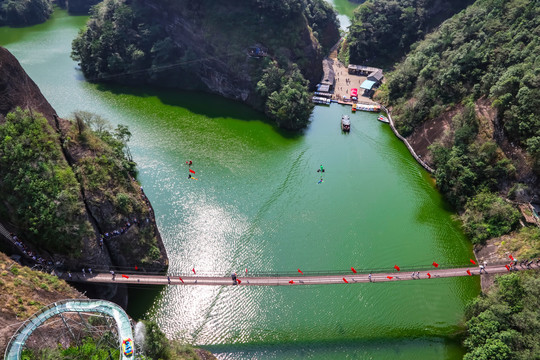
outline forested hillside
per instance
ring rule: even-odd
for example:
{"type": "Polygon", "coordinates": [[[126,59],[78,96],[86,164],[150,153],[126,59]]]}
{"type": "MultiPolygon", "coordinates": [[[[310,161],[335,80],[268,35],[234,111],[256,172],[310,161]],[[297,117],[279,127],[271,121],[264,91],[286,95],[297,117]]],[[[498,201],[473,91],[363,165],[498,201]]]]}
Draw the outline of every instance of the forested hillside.
{"type": "Polygon", "coordinates": [[[8,25],[13,26],[22,26],[40,23],[46,21],[52,12],[52,0],[0,0],[0,26],[8,25]]]}
{"type": "Polygon", "coordinates": [[[67,9],[69,13],[74,14],[87,14],[92,6],[100,2],[102,0],[57,0],[56,3],[61,7],[67,9]]]}
{"type": "Polygon", "coordinates": [[[465,345],[468,351],[464,358],[465,360],[498,359],[527,360],[540,358],[540,278],[534,270],[529,273],[520,272],[498,277],[495,286],[486,294],[482,294],[468,307],[466,316],[467,322],[467,335],[465,339],[465,345]]]}
{"type": "Polygon", "coordinates": [[[322,77],[322,54],[339,39],[336,16],[330,5],[322,0],[280,0],[204,1],[106,0],[95,8],[86,28],[73,43],[73,58],[80,62],[81,68],[87,79],[94,81],[145,84],[178,88],[203,90],[245,102],[266,112],[280,126],[286,128],[301,128],[307,123],[311,107],[306,79],[313,85],[322,77]],[[264,74],[274,71],[277,66],[281,75],[276,83],[263,84],[257,92],[257,86],[264,74]]]}
{"type": "Polygon", "coordinates": [[[540,166],[540,7],[536,0],[478,0],[475,4],[443,23],[440,28],[415,45],[404,61],[387,77],[388,81],[378,95],[381,100],[393,108],[392,114],[398,128],[404,135],[425,136],[419,129],[427,122],[426,128],[442,128],[441,134],[431,146],[426,160],[435,164],[437,185],[457,209],[464,212],[465,229],[476,242],[509,232],[516,227],[519,217],[515,209],[497,196],[516,198],[525,202],[538,199],[538,177],[540,166]]]}
{"type": "Polygon", "coordinates": [[[354,64],[375,65],[380,67],[392,65],[404,55],[411,45],[448,18],[473,2],[473,0],[367,0],[356,10],[349,29],[349,34],[343,46],[343,52],[348,55],[345,60],[354,64]]]}

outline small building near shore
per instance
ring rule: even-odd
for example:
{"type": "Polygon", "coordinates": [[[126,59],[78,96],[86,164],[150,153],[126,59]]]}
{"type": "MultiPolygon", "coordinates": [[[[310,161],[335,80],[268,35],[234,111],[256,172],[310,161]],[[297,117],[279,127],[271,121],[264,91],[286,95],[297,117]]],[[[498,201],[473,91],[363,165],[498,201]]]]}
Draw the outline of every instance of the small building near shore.
{"type": "Polygon", "coordinates": [[[360,86],[360,88],[364,90],[363,96],[370,98],[373,96],[374,92],[374,90],[377,84],[375,81],[369,80],[365,80],[360,86]]]}
{"type": "Polygon", "coordinates": [[[317,88],[317,92],[326,93],[330,92],[330,85],[328,84],[321,84],[323,83],[319,84],[317,88]]]}
{"type": "Polygon", "coordinates": [[[374,71],[368,75],[367,79],[376,83],[376,84],[380,84],[383,78],[383,72],[381,69],[377,69],[379,70],[374,71]]]}
{"type": "Polygon", "coordinates": [[[360,65],[357,65],[351,64],[349,65],[348,66],[348,73],[352,75],[367,76],[375,72],[380,71],[382,75],[382,69],[360,65]]]}

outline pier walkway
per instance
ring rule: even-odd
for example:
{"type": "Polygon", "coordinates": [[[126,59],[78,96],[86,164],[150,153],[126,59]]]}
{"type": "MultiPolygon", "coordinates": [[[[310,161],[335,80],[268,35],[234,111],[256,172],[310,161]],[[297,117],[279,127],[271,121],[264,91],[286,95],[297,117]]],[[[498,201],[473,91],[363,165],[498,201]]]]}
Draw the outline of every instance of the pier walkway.
{"type": "MultiPolygon", "coordinates": [[[[238,286],[270,286],[311,285],[382,282],[410,281],[424,279],[431,279],[480,275],[478,266],[471,267],[438,269],[420,271],[418,276],[412,276],[413,271],[400,271],[372,273],[371,275],[364,273],[346,273],[330,275],[299,275],[259,276],[242,276],[238,274],[239,281],[238,286]]],[[[78,275],[69,278],[64,273],[61,277],[67,281],[90,283],[118,283],[134,285],[212,285],[217,286],[234,285],[230,276],[202,276],[192,275],[188,276],[166,275],[154,275],[138,273],[124,273],[112,275],[108,273],[95,273],[91,275],[87,274],[83,277],[78,275]]],[[[509,272],[505,265],[493,265],[486,268],[488,274],[501,274],[509,272]]],[[[535,263],[530,269],[539,269],[535,263]]],[[[516,271],[527,270],[518,266],[516,271]]]]}

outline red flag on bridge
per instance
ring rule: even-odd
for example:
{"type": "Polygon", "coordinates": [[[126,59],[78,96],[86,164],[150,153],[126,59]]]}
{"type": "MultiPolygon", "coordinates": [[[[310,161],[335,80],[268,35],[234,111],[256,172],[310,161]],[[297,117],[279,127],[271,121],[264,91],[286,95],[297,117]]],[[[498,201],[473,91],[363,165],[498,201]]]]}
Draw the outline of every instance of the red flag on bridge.
{"type": "Polygon", "coordinates": [[[122,277],[128,279],[129,279],[129,276],[122,274],[122,277]]]}
{"type": "Polygon", "coordinates": [[[512,255],[510,253],[509,258],[514,261],[514,259],[512,255]]]}
{"type": "Polygon", "coordinates": [[[469,269],[468,268],[467,273],[470,277],[471,275],[472,277],[472,275],[469,269]]]}
{"type": "Polygon", "coordinates": [[[510,269],[508,265],[505,265],[506,268],[509,272],[510,270],[510,269]]]}
{"type": "Polygon", "coordinates": [[[393,277],[391,276],[387,276],[388,279],[393,279],[393,277]]]}
{"type": "Polygon", "coordinates": [[[289,281],[290,284],[294,284],[294,281],[292,280],[289,281]]]}
{"type": "Polygon", "coordinates": [[[356,274],[358,272],[353,268],[355,267],[351,267],[351,271],[356,274]]]}
{"type": "Polygon", "coordinates": [[[182,278],[180,276],[179,279],[184,285],[184,282],[182,278]]]}
{"type": "Polygon", "coordinates": [[[138,266],[136,264],[135,268],[136,272],[138,270],[138,266]]]}
{"type": "Polygon", "coordinates": [[[196,272],[194,268],[193,267],[192,271],[195,275],[196,273],[196,272]]]}
{"type": "Polygon", "coordinates": [[[195,174],[195,171],[191,169],[189,169],[189,172],[193,174],[195,174]]]}
{"type": "Polygon", "coordinates": [[[240,284],[241,284],[241,280],[239,279],[237,279],[237,283],[240,284]]]}
{"type": "Polygon", "coordinates": [[[428,278],[430,279],[431,278],[431,274],[429,273],[427,273],[428,278]]]}
{"type": "Polygon", "coordinates": [[[475,266],[476,264],[476,262],[472,259],[470,259],[470,262],[474,264],[475,266]]]}
{"type": "Polygon", "coordinates": [[[303,272],[299,269],[297,269],[299,273],[301,273],[303,276],[303,272]]]}
{"type": "Polygon", "coordinates": [[[348,283],[348,281],[344,278],[346,277],[343,277],[343,281],[346,283],[348,283]]]}
{"type": "Polygon", "coordinates": [[[437,268],[439,265],[439,264],[435,262],[434,261],[432,265],[437,268]]]}
{"type": "Polygon", "coordinates": [[[400,271],[400,267],[396,265],[393,267],[398,271],[400,271]]]}

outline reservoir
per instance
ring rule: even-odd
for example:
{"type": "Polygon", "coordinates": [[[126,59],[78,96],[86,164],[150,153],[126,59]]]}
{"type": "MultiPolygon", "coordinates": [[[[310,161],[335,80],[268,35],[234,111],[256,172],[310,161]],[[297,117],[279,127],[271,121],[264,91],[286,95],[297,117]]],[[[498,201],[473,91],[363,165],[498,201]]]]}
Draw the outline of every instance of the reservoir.
{"type": "MultiPolygon", "coordinates": [[[[169,256],[171,273],[189,273],[193,267],[200,273],[218,273],[271,272],[321,271],[386,269],[430,265],[433,261],[447,265],[464,265],[473,256],[471,243],[466,239],[437,190],[431,177],[416,163],[405,147],[392,133],[388,125],[377,121],[377,113],[350,113],[350,106],[315,107],[310,125],[301,134],[276,130],[261,114],[241,104],[210,95],[144,87],[132,88],[87,83],[70,56],[71,42],[88,17],[70,16],[58,9],[47,23],[25,28],[0,28],[0,45],[7,47],[17,58],[61,117],[68,118],[76,109],[95,112],[115,124],[126,124],[134,136],[129,145],[140,170],[138,177],[155,210],[156,219],[169,256]],[[342,113],[351,116],[351,133],[343,134],[339,128],[342,113]],[[188,178],[187,160],[192,160],[196,180],[188,178]],[[317,169],[324,165],[323,182],[317,169]]],[[[463,349],[453,335],[460,330],[465,304],[479,293],[479,279],[470,277],[386,283],[280,287],[181,287],[142,289],[130,298],[130,315],[155,319],[169,337],[181,339],[208,349],[223,359],[462,359],[463,349]]]]}

